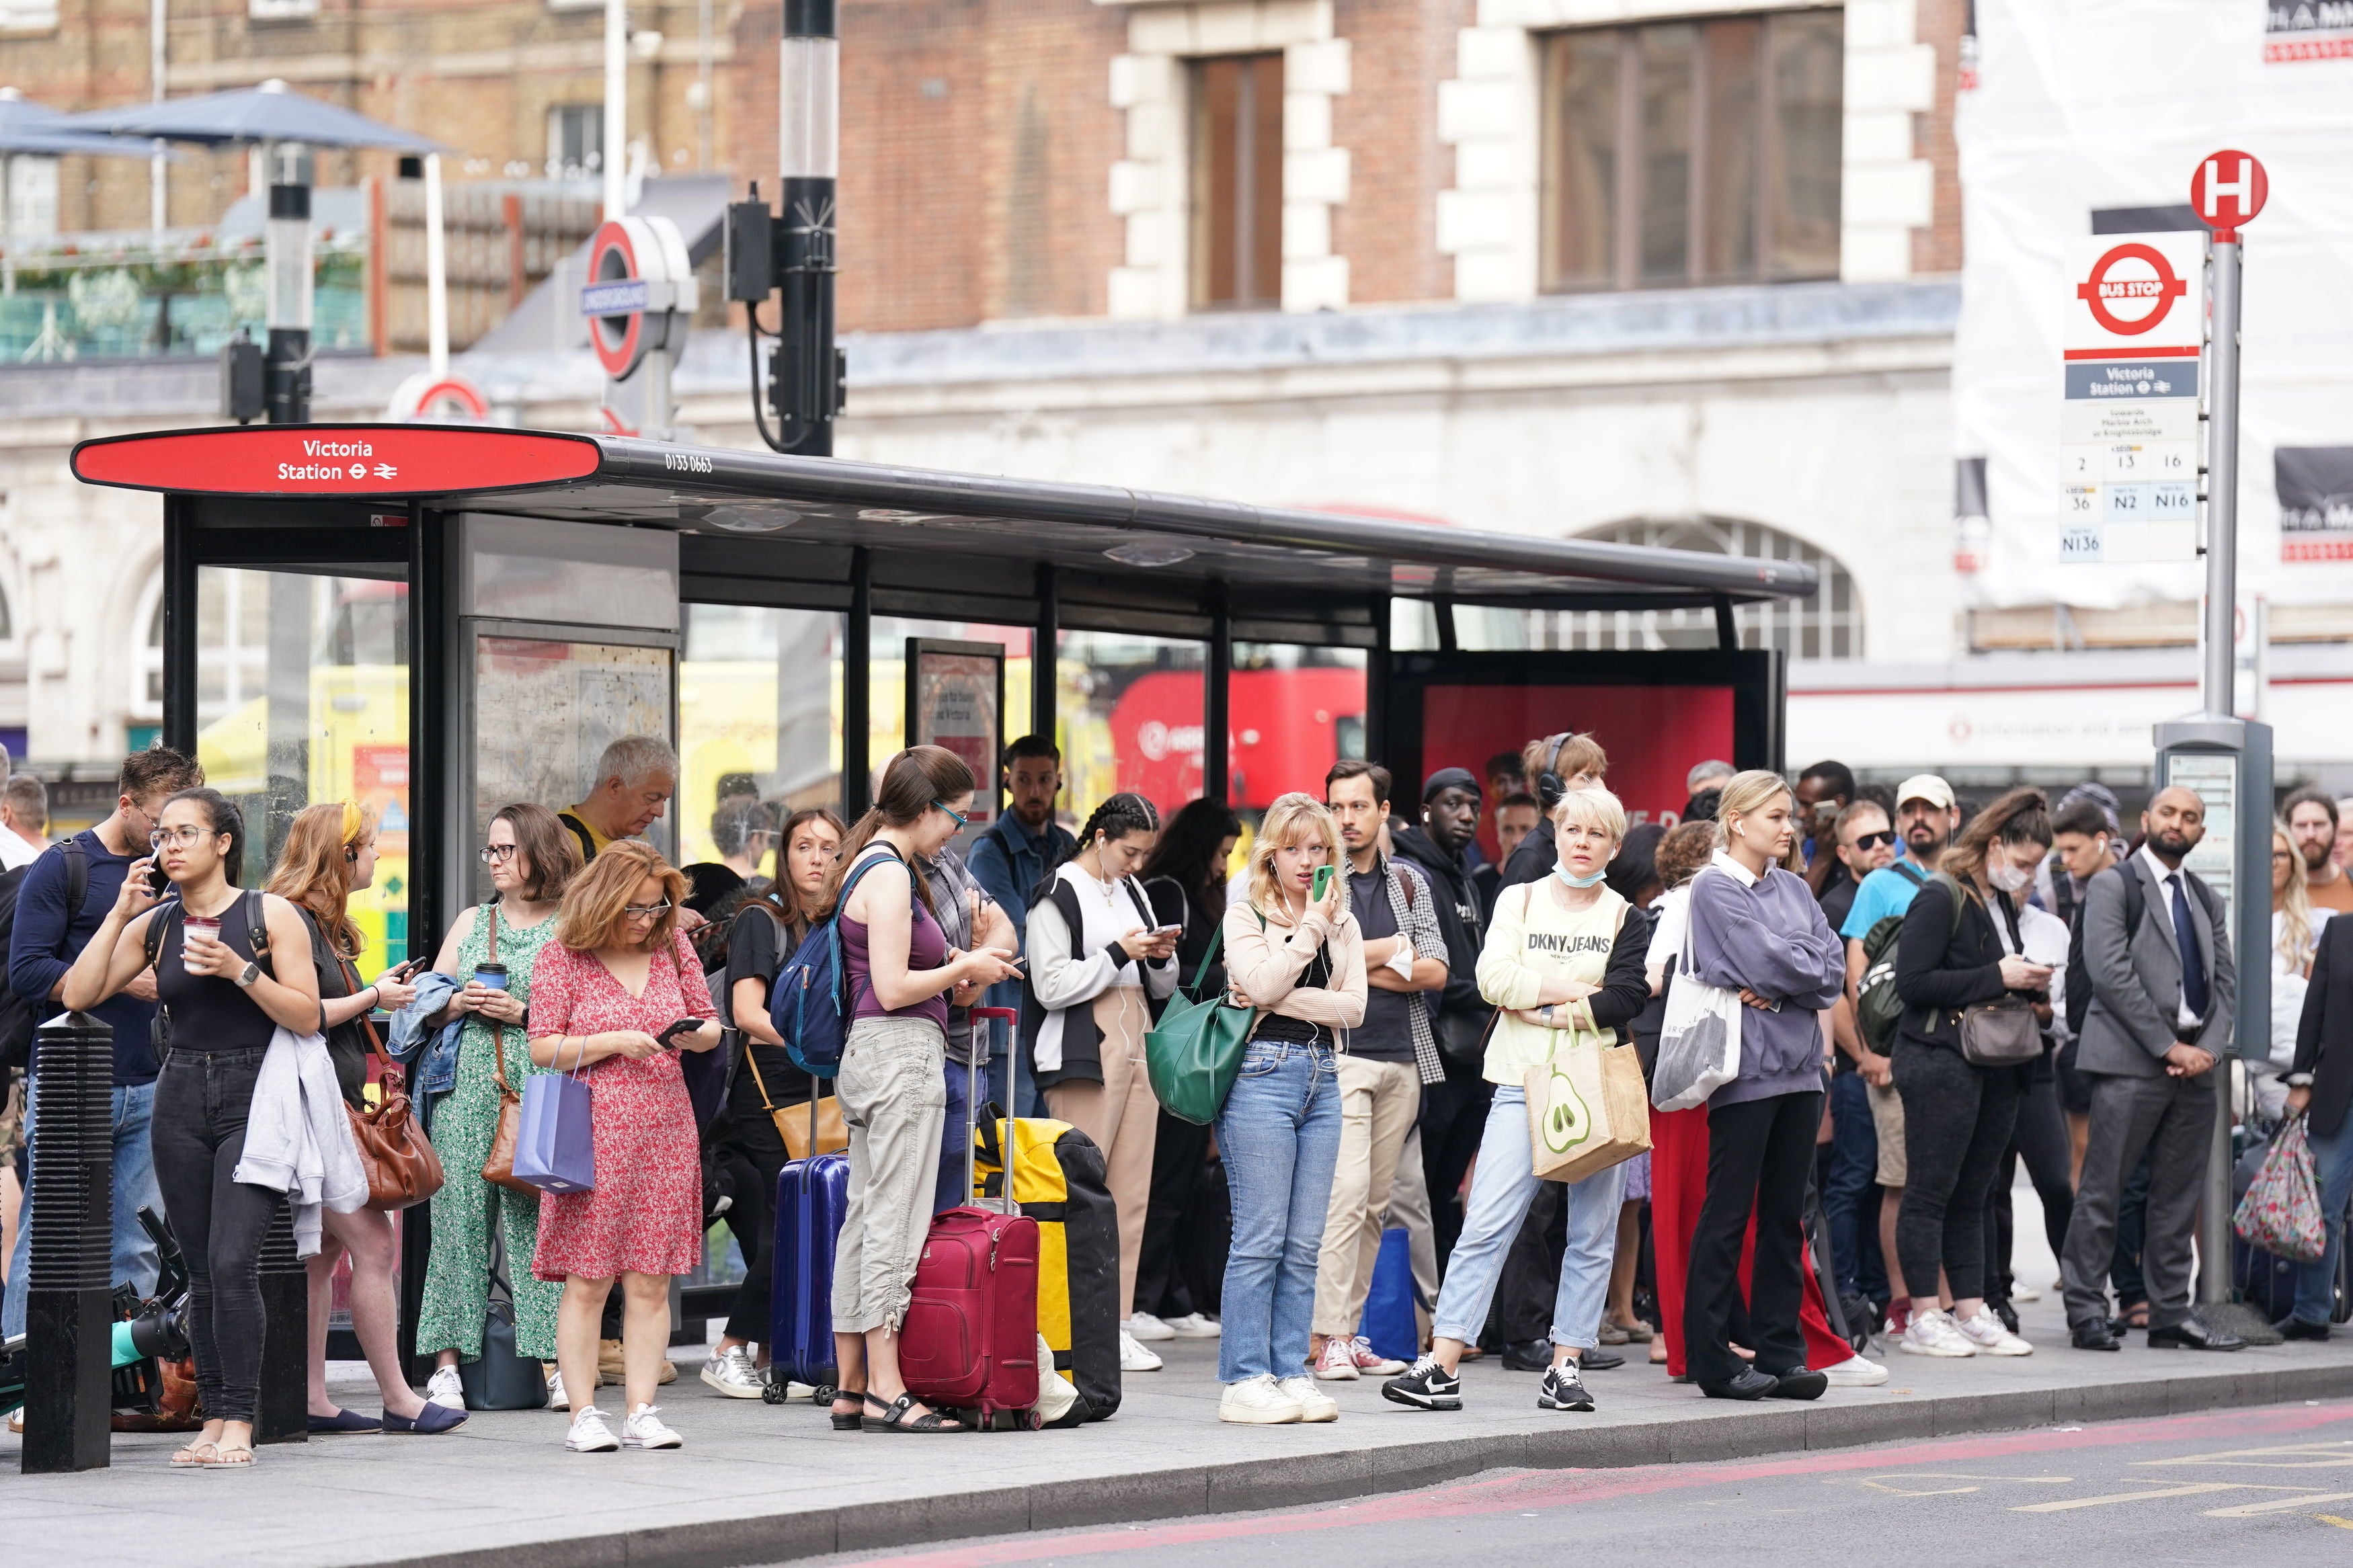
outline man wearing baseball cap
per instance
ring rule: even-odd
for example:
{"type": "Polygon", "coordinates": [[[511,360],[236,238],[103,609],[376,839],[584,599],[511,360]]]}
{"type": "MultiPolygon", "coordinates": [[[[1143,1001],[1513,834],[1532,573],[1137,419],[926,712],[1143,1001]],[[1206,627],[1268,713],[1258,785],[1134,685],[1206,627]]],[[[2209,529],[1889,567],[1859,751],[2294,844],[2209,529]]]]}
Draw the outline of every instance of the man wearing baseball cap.
{"type": "MultiPolygon", "coordinates": [[[[1896,789],[1895,830],[1898,836],[1898,859],[1863,878],[1840,933],[1846,940],[1849,1005],[1854,1006],[1864,969],[1863,941],[1880,920],[1903,913],[1936,868],[1961,822],[1951,786],[1939,776],[1924,773],[1906,778],[1896,789]]],[[[1894,1223],[1907,1173],[1903,1109],[1893,1082],[1867,1085],[1878,1148],[1877,1183],[1883,1190],[1879,1212],[1883,1256],[1895,1257],[1894,1223]]]]}

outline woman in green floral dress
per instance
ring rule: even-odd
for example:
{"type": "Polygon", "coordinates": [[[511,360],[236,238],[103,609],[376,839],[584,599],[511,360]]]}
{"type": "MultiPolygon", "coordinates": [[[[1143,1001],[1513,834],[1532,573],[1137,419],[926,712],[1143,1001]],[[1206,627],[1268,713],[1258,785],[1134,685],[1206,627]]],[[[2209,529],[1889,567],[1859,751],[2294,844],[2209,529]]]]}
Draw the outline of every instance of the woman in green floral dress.
{"type": "Polygon", "coordinates": [[[432,1026],[464,1016],[452,1089],[433,1107],[430,1135],[446,1171],[446,1184],[430,1199],[431,1248],[416,1342],[420,1352],[438,1352],[438,1366],[427,1387],[428,1400],[455,1408],[464,1405],[457,1366],[480,1355],[491,1280],[491,1223],[493,1208],[503,1222],[505,1279],[513,1300],[518,1353],[545,1362],[554,1360],[556,1311],[562,1286],[536,1279],[530,1266],[537,1246],[540,1196],[490,1184],[480,1174],[496,1130],[500,1111],[499,1059],[502,1053],[506,1084],[519,1094],[533,1070],[524,1030],[533,963],[554,930],[554,915],[563,888],[582,867],[577,849],[554,813],[534,804],[504,806],[491,819],[482,855],[499,898],[459,914],[435,963],[438,972],[467,982],[432,1026]],[[472,979],[480,964],[503,963],[508,980],[503,993],[472,979]]]}

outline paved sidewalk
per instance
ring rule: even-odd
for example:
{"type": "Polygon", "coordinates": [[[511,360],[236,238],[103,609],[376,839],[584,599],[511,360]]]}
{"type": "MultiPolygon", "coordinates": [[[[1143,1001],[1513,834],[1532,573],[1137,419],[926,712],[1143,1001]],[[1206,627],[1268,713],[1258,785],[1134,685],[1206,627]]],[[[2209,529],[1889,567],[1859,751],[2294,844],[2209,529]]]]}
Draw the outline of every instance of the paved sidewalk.
{"type": "MultiPolygon", "coordinates": [[[[689,1443],[680,1453],[565,1454],[563,1416],[549,1412],[479,1415],[444,1438],[352,1437],[265,1448],[252,1473],[169,1470],[170,1437],[117,1436],[110,1470],[62,1477],[17,1474],[17,1439],[0,1436],[0,1541],[38,1542],[45,1563],[117,1563],[164,1555],[177,1568],[253,1563],[712,1568],[1014,1531],[1134,1521],[1350,1497],[1502,1468],[1603,1468],[1862,1445],[1944,1435],[2353,1395],[2353,1341],[2202,1354],[2132,1349],[2113,1356],[2072,1352],[2049,1300],[2028,1308],[2027,1334],[2043,1347],[2030,1358],[1926,1361],[1892,1354],[1887,1385],[1831,1392],[1816,1405],[1710,1402],[1641,1362],[1588,1377],[1601,1407],[1587,1416],[1536,1410],[1535,1378],[1482,1361],[1465,1366],[1466,1411],[1441,1415],[1386,1405],[1373,1381],[1330,1385],[1344,1410],[1335,1425],[1243,1429],[1217,1423],[1214,1344],[1161,1345],[1167,1371],[1129,1378],[1125,1404],[1113,1421],[1070,1432],[935,1436],[909,1443],[830,1430],[821,1408],[722,1400],[684,1368],[663,1409],[689,1443]]],[[[373,1410],[371,1387],[337,1368],[345,1403],[373,1410]]]]}

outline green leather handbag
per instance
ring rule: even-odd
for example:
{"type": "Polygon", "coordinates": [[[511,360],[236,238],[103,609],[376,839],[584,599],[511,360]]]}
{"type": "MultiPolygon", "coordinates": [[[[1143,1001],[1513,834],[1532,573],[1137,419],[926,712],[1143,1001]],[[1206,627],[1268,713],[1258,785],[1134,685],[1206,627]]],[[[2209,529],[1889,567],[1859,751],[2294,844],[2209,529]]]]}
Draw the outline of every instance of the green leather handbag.
{"type": "Polygon", "coordinates": [[[1181,989],[1165,1010],[1158,1026],[1145,1035],[1146,1065],[1152,1087],[1161,1107],[1176,1118],[1199,1125],[1212,1124],[1239,1074],[1256,1010],[1227,1002],[1224,991],[1204,1000],[1198,993],[1222,944],[1222,923],[1200,962],[1191,985],[1181,989]]]}

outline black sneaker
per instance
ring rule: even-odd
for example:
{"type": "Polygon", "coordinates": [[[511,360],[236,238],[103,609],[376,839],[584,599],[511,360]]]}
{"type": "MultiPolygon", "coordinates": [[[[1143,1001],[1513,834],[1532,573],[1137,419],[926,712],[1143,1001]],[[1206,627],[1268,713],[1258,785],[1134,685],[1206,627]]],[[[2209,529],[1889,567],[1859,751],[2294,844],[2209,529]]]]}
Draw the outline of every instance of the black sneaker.
{"type": "Polygon", "coordinates": [[[1541,1384],[1536,1403],[1540,1409],[1588,1412],[1595,1409],[1595,1401],[1581,1382],[1578,1364],[1572,1361],[1554,1366],[1547,1371],[1541,1384]]]}
{"type": "Polygon", "coordinates": [[[1425,1356],[1419,1359],[1407,1372],[1387,1381],[1382,1386],[1383,1398],[1396,1403],[1427,1410],[1460,1410],[1461,1406],[1460,1377],[1448,1372],[1432,1357],[1425,1356]]]}

